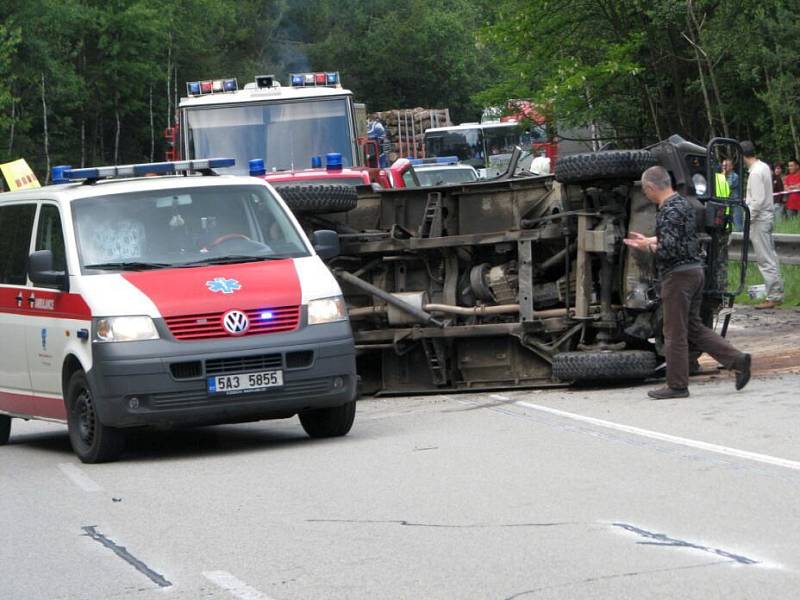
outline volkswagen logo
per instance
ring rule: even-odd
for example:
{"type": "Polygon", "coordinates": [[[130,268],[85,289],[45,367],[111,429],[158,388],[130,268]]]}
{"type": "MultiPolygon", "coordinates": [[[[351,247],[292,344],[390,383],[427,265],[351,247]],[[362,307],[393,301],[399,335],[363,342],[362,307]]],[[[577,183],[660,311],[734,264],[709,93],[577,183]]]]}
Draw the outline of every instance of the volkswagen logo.
{"type": "Polygon", "coordinates": [[[242,335],[246,333],[249,327],[249,320],[245,313],[238,310],[231,310],[224,314],[223,319],[223,324],[228,333],[232,335],[242,335]]]}

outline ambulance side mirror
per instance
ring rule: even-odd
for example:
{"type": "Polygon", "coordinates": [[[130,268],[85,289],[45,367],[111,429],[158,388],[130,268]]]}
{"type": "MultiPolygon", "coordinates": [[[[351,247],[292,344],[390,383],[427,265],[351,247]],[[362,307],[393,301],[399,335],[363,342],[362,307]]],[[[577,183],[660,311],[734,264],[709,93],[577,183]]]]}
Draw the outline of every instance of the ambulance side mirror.
{"type": "Polygon", "coordinates": [[[56,287],[62,290],[66,290],[68,285],[67,275],[65,271],[53,271],[53,254],[51,250],[39,250],[30,254],[28,271],[30,280],[37,286],[56,287]]]}
{"type": "Polygon", "coordinates": [[[312,244],[315,250],[320,257],[325,260],[337,257],[340,253],[339,235],[334,231],[330,230],[318,230],[313,232],[312,240],[312,244]]]}

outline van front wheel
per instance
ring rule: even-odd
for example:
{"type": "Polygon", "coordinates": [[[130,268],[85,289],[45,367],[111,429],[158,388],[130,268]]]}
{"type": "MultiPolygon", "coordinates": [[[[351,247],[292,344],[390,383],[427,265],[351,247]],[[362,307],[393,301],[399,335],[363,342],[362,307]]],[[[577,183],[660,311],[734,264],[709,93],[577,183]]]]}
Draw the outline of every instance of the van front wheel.
{"type": "Polygon", "coordinates": [[[104,425],[99,419],[95,407],[94,399],[86,377],[83,371],[77,371],[70,379],[67,391],[67,416],[69,437],[73,450],[83,463],[96,463],[115,461],[124,448],[124,435],[121,430],[104,425]]]}
{"type": "Polygon", "coordinates": [[[350,430],[354,421],[356,406],[356,401],[352,401],[338,407],[324,408],[305,411],[298,415],[303,428],[310,437],[315,438],[336,437],[346,435],[350,430]]]}
{"type": "Polygon", "coordinates": [[[4,415],[0,415],[0,446],[7,444],[10,436],[11,421],[11,417],[4,415]]]}

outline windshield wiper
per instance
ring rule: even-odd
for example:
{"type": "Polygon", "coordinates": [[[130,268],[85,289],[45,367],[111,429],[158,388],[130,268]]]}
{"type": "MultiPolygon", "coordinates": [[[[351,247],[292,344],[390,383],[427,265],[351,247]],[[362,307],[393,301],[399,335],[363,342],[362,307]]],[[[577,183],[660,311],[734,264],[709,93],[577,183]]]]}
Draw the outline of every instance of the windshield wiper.
{"type": "Polygon", "coordinates": [[[168,263],[132,261],[120,261],[114,262],[99,263],[84,265],[84,269],[111,270],[142,270],[159,269],[172,267],[175,265],[168,263]]]}
{"type": "Polygon", "coordinates": [[[251,262],[277,260],[282,260],[289,257],[283,256],[265,256],[243,255],[230,255],[222,257],[212,257],[184,263],[180,263],[175,266],[184,267],[189,267],[211,265],[229,264],[251,262]]]}

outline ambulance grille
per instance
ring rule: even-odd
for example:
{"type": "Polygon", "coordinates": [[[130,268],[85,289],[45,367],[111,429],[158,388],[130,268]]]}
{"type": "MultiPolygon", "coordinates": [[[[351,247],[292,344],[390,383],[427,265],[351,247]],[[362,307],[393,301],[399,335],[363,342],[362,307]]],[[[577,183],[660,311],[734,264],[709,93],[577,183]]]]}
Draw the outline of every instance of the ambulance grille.
{"type": "Polygon", "coordinates": [[[283,359],[281,354],[267,354],[251,356],[231,357],[216,359],[210,359],[206,361],[206,375],[212,376],[251,371],[259,371],[283,367],[283,359]]]}
{"type": "MultiPolygon", "coordinates": [[[[179,341],[189,341],[232,337],[225,328],[223,324],[224,312],[166,317],[165,321],[172,335],[179,341]]],[[[300,318],[300,306],[295,306],[284,307],[252,309],[242,311],[248,316],[249,326],[244,336],[248,336],[291,331],[297,328],[300,318]]]]}
{"type": "Polygon", "coordinates": [[[206,390],[191,390],[154,394],[150,395],[147,399],[149,408],[153,410],[163,410],[214,406],[235,404],[239,406],[243,404],[253,404],[259,406],[265,413],[270,410],[269,403],[264,402],[267,398],[270,402],[306,400],[331,392],[333,377],[296,381],[288,381],[281,387],[246,395],[230,397],[209,395],[206,390]]]}

